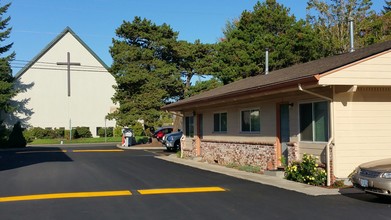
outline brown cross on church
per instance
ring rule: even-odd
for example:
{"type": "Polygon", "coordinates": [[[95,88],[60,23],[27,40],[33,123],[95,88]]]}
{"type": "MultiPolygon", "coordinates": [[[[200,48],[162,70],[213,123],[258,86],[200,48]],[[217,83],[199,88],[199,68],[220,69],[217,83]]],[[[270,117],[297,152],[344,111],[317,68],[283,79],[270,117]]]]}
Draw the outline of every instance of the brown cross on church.
{"type": "Polygon", "coordinates": [[[57,65],[66,65],[67,67],[67,77],[68,93],[68,97],[72,96],[71,95],[71,93],[70,84],[71,84],[70,79],[70,67],[71,65],[75,66],[79,66],[81,65],[80,63],[70,62],[70,52],[67,52],[67,62],[57,62],[57,65]]]}

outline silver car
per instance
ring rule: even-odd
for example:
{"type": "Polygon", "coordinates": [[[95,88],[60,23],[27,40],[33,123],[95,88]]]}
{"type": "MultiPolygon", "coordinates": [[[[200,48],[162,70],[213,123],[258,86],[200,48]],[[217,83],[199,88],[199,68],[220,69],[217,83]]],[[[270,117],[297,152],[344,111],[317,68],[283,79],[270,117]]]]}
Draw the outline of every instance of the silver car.
{"type": "Polygon", "coordinates": [[[354,187],[361,189],[368,193],[384,196],[391,196],[391,158],[387,159],[379,160],[362,164],[358,167],[353,172],[349,177],[351,182],[352,182],[354,187]]]}
{"type": "Polygon", "coordinates": [[[183,132],[173,132],[175,133],[170,133],[165,135],[162,140],[162,144],[170,151],[174,151],[179,150],[181,146],[180,145],[180,139],[182,136],[183,132]]]}

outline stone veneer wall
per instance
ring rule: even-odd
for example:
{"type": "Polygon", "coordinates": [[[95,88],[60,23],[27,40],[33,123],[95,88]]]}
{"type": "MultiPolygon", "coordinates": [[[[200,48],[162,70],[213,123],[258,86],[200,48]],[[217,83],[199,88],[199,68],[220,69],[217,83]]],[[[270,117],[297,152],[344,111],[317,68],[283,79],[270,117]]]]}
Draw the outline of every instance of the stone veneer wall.
{"type": "MultiPolygon", "coordinates": [[[[246,165],[259,166],[261,170],[265,170],[268,168],[276,168],[277,164],[276,157],[276,148],[274,143],[238,143],[207,140],[201,140],[201,153],[200,157],[205,161],[209,163],[217,163],[223,165],[235,164],[238,165],[246,165]]],[[[196,157],[195,153],[194,140],[193,142],[193,149],[186,149],[184,157],[196,157]]]]}
{"type": "Polygon", "coordinates": [[[292,144],[292,142],[287,144],[288,150],[288,161],[287,161],[289,165],[292,162],[300,160],[299,159],[299,148],[297,143],[293,142],[292,144]]]}

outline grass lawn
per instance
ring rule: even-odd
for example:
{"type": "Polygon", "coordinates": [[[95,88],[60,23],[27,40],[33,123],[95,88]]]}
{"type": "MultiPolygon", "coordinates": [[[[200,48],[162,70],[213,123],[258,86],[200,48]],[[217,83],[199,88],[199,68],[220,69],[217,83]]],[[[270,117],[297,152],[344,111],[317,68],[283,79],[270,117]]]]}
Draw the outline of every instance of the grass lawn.
{"type": "MultiPolygon", "coordinates": [[[[120,143],[122,141],[122,137],[108,137],[107,136],[106,141],[104,137],[103,138],[99,137],[100,138],[86,138],[72,139],[71,141],[64,139],[37,139],[30,143],[27,144],[32,145],[51,144],[60,144],[62,140],[63,142],[63,144],[86,143],[97,143],[114,142],[118,142],[120,143]]],[[[137,141],[137,136],[136,139],[137,141]]]]}

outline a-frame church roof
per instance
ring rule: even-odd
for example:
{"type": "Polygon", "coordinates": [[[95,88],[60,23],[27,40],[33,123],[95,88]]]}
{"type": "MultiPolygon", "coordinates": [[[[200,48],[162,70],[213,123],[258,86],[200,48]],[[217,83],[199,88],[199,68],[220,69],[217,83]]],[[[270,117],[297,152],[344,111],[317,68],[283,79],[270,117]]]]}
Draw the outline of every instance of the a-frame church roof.
{"type": "Polygon", "coordinates": [[[109,68],[97,54],[79,37],[70,27],[67,27],[54,39],[43,49],[29,62],[15,75],[15,78],[19,78],[21,76],[32,66],[46,53],[58,42],[68,33],[70,33],[89,53],[107,70],[109,68]]]}

